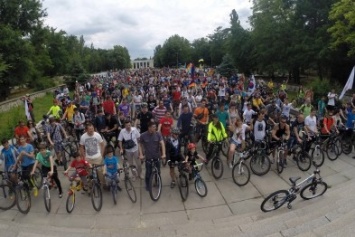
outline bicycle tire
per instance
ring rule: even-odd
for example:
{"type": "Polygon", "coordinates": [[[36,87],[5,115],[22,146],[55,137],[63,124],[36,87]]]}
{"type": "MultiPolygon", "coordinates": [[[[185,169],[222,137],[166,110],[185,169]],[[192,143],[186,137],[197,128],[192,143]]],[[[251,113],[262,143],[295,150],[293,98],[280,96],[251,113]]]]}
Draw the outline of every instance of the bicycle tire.
{"type": "Polygon", "coordinates": [[[31,198],[30,191],[25,186],[21,185],[16,188],[16,204],[18,208],[18,209],[21,213],[26,214],[30,211],[31,205],[31,198]]]}
{"type": "Polygon", "coordinates": [[[229,144],[228,140],[224,140],[222,143],[222,147],[221,151],[224,156],[227,157],[228,157],[229,148],[229,144]]]}
{"type": "Polygon", "coordinates": [[[117,189],[117,185],[115,181],[110,181],[112,182],[111,184],[110,191],[111,191],[114,204],[115,206],[117,203],[117,194],[118,190],[117,189]]]}
{"type": "Polygon", "coordinates": [[[45,185],[43,189],[43,194],[44,204],[47,211],[48,212],[52,211],[51,210],[51,202],[50,191],[47,185],[45,185]]]}
{"type": "Polygon", "coordinates": [[[186,175],[187,174],[180,174],[178,180],[178,186],[180,194],[181,197],[183,202],[186,201],[189,193],[189,186],[188,179],[186,175]]]}
{"type": "Polygon", "coordinates": [[[195,189],[197,193],[200,197],[206,197],[208,193],[207,185],[206,184],[201,178],[197,178],[194,183],[195,189]]]}
{"type": "Polygon", "coordinates": [[[249,182],[250,178],[250,171],[248,167],[244,162],[239,161],[233,166],[232,171],[232,176],[234,183],[238,185],[239,186],[244,186],[249,182]]]}
{"type": "Polygon", "coordinates": [[[340,140],[337,136],[333,142],[335,143],[338,148],[337,152],[336,150],[337,153],[336,153],[338,157],[342,154],[341,140],[340,140]]]}
{"type": "Polygon", "coordinates": [[[277,156],[278,154],[278,157],[276,161],[276,169],[279,175],[280,174],[283,172],[284,167],[282,158],[280,158],[280,156],[281,154],[283,158],[284,152],[283,150],[279,150],[277,156]]]}
{"type": "Polygon", "coordinates": [[[16,194],[14,188],[10,186],[7,184],[1,184],[0,187],[0,209],[3,210],[8,210],[15,206],[16,204],[16,194]]]}
{"type": "Polygon", "coordinates": [[[161,195],[162,187],[161,177],[159,173],[157,171],[153,171],[153,172],[150,177],[149,182],[149,192],[150,196],[153,201],[158,201],[161,195]]]}
{"type": "Polygon", "coordinates": [[[127,176],[125,179],[125,186],[127,193],[129,197],[132,202],[132,203],[136,203],[137,199],[136,192],[134,186],[133,186],[131,181],[127,176]]]}
{"type": "Polygon", "coordinates": [[[70,190],[68,191],[73,193],[69,193],[66,201],[66,210],[68,213],[72,213],[73,209],[74,211],[75,203],[75,191],[72,191],[70,190]]]}
{"type": "Polygon", "coordinates": [[[316,182],[309,183],[309,184],[303,187],[300,193],[300,195],[303,199],[308,200],[315,198],[322,195],[326,192],[328,187],[326,183],[322,181],[317,180],[316,182]],[[319,193],[315,193],[319,190],[321,191],[319,193]],[[307,196],[310,194],[311,194],[311,196],[307,196]]]}
{"type": "Polygon", "coordinates": [[[315,162],[318,167],[322,166],[324,162],[324,153],[320,146],[316,145],[318,146],[315,146],[315,148],[312,148],[311,156],[313,161],[315,162]]]}
{"type": "Polygon", "coordinates": [[[307,152],[300,151],[297,155],[297,164],[298,168],[302,171],[308,171],[310,168],[312,164],[312,160],[310,156],[307,152]]]}
{"type": "Polygon", "coordinates": [[[36,167],[35,171],[32,177],[33,179],[34,185],[39,189],[40,189],[43,183],[43,179],[41,169],[38,167],[36,167]]]}
{"type": "Polygon", "coordinates": [[[343,153],[347,155],[349,155],[352,151],[353,149],[353,145],[351,139],[343,138],[341,141],[341,148],[343,153]]]}
{"type": "Polygon", "coordinates": [[[96,211],[100,211],[102,207],[103,199],[102,194],[102,190],[100,184],[95,182],[93,185],[91,192],[91,200],[93,207],[96,211]]]}
{"type": "Polygon", "coordinates": [[[256,156],[252,157],[252,159],[250,161],[250,167],[253,173],[259,176],[262,176],[268,173],[271,167],[271,163],[269,158],[265,155],[257,154],[256,156]]]}
{"type": "Polygon", "coordinates": [[[205,138],[202,138],[201,141],[202,148],[204,153],[207,154],[209,145],[208,146],[208,142],[203,139],[205,138]]]}
{"type": "Polygon", "coordinates": [[[336,143],[332,142],[331,142],[327,144],[326,148],[327,148],[326,150],[327,156],[329,160],[334,161],[339,157],[339,149],[336,143]]]}
{"type": "Polygon", "coordinates": [[[70,144],[66,144],[63,148],[62,155],[62,161],[64,169],[65,171],[68,167],[68,163],[70,163],[70,158],[72,151],[71,145],[70,144]]]}
{"type": "Polygon", "coordinates": [[[224,169],[222,160],[218,157],[214,157],[216,158],[213,158],[211,164],[211,168],[212,174],[215,179],[220,179],[223,175],[224,169]]]}
{"type": "Polygon", "coordinates": [[[287,190],[279,190],[275,192],[274,192],[264,199],[260,207],[263,212],[269,212],[275,210],[279,208],[286,203],[289,194],[287,190]],[[268,209],[268,205],[270,201],[271,207],[269,208],[268,209]]]}

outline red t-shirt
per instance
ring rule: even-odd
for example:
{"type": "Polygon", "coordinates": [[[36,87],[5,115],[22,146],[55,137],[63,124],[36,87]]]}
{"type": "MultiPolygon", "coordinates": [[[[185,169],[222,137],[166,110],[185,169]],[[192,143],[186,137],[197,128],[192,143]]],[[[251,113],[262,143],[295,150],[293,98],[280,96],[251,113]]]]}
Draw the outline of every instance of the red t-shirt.
{"type": "Polygon", "coordinates": [[[161,129],[161,134],[164,136],[170,136],[171,132],[171,128],[173,124],[173,122],[174,122],[172,118],[170,118],[164,117],[160,119],[161,129]]]}
{"type": "Polygon", "coordinates": [[[15,135],[20,136],[18,137],[22,136],[26,137],[28,141],[29,137],[28,133],[29,129],[27,126],[23,126],[23,127],[18,126],[17,128],[16,126],[14,133],[15,131],[15,135]]]}
{"type": "Polygon", "coordinates": [[[102,105],[105,113],[110,113],[112,116],[114,112],[115,103],[111,100],[107,100],[105,101],[104,101],[102,105]]]}
{"type": "Polygon", "coordinates": [[[84,176],[88,175],[88,173],[86,169],[88,166],[89,168],[89,164],[86,160],[82,159],[78,161],[76,159],[74,160],[73,160],[70,166],[76,169],[77,174],[79,174],[79,176],[84,176]]]}
{"type": "Polygon", "coordinates": [[[172,92],[172,95],[173,101],[180,101],[181,96],[181,92],[177,91],[173,91],[175,92],[172,92]]]}

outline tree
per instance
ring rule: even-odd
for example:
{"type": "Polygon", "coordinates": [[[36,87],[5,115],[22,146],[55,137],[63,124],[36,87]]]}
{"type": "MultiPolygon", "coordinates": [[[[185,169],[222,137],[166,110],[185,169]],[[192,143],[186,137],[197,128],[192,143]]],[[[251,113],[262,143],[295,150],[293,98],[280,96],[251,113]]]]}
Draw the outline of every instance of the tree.
{"type": "Polygon", "coordinates": [[[209,61],[211,66],[219,65],[222,61],[224,54],[225,56],[226,50],[226,46],[225,44],[228,33],[228,29],[224,29],[220,26],[221,27],[217,27],[217,28],[213,34],[207,35],[210,40],[210,56],[211,56],[210,60],[209,60],[204,61],[208,64],[209,61]]]}
{"type": "Polygon", "coordinates": [[[340,0],[332,6],[332,8],[329,14],[329,17],[333,22],[332,26],[328,30],[331,36],[332,40],[331,45],[333,49],[338,48],[343,45],[348,46],[348,51],[347,56],[355,56],[355,5],[353,0],[340,0]]]}
{"type": "Polygon", "coordinates": [[[211,58],[210,49],[210,41],[206,38],[203,37],[195,40],[192,42],[191,57],[192,62],[196,65],[198,65],[199,60],[202,59],[206,62],[209,63],[211,58]]]}
{"type": "Polygon", "coordinates": [[[222,62],[217,68],[217,72],[223,76],[229,78],[236,73],[236,69],[234,65],[232,57],[230,55],[226,54],[223,58],[222,62]]]}

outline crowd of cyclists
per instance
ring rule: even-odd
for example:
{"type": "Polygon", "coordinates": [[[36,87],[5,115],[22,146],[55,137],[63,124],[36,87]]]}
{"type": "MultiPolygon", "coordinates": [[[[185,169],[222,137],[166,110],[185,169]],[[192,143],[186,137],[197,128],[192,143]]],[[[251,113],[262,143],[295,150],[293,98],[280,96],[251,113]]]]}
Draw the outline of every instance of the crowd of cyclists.
{"type": "MultiPolygon", "coordinates": [[[[146,69],[125,70],[92,76],[89,81],[82,83],[77,82],[72,94],[67,87],[55,93],[52,105],[43,119],[36,124],[32,121],[20,121],[14,132],[15,144],[9,144],[9,138],[3,138],[1,156],[5,171],[10,173],[21,167],[22,180],[28,180],[31,187],[30,176],[34,174],[37,165],[41,164],[42,177],[52,177],[61,197],[63,193],[56,166],[63,166],[66,175],[72,169],[76,170],[69,179],[83,182],[84,190],[88,190],[87,169],[95,165],[104,164],[104,168],[99,172],[99,178],[105,187],[116,173],[118,183],[120,158],[124,157],[129,163],[133,180],[140,179],[144,180],[148,191],[152,164],[150,160],[154,161],[160,171],[160,159],[164,165],[169,164],[172,189],[176,185],[175,162],[184,162],[192,180],[191,170],[197,159],[207,166],[211,160],[222,152],[226,157],[227,166],[232,169],[236,165],[233,161],[236,152],[247,156],[256,147],[264,149],[267,155],[261,162],[261,166],[268,162],[272,164],[276,162],[283,168],[287,167],[289,160],[288,156],[292,154],[295,162],[310,162],[315,155],[311,151],[314,143],[320,139],[328,144],[323,150],[330,159],[343,153],[350,154],[355,115],[355,96],[343,106],[339,104],[336,93],[332,90],[317,103],[314,102],[313,94],[300,88],[293,102],[288,96],[286,80],[276,87],[273,81],[255,80],[253,76],[247,78],[243,75],[235,75],[229,78],[205,71],[192,75],[181,69],[146,69]],[[72,161],[67,160],[63,148],[63,141],[69,141],[77,147],[71,155],[72,161]],[[274,159],[281,144],[285,145],[284,155],[278,160],[274,159]],[[305,150],[304,155],[296,155],[298,150],[305,150]],[[142,166],[145,160],[145,176],[142,166]],[[255,146],[261,142],[264,146],[255,146]]],[[[270,165],[266,165],[266,173],[270,170],[270,165]]],[[[210,169],[220,169],[216,165],[210,169]]]]}

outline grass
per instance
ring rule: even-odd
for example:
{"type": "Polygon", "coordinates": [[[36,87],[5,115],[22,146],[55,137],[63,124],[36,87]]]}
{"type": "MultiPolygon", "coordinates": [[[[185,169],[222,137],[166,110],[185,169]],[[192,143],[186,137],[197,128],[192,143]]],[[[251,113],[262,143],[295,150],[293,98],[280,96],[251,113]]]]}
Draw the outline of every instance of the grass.
{"type": "MultiPolygon", "coordinates": [[[[13,137],[13,133],[14,129],[17,125],[19,120],[24,120],[26,121],[24,105],[10,109],[9,111],[0,113],[1,120],[0,121],[0,139],[5,138],[9,139],[13,137]]],[[[38,98],[33,101],[34,107],[34,113],[36,122],[37,122],[41,120],[43,115],[47,113],[49,109],[52,105],[53,99],[53,94],[51,93],[47,93],[44,97],[38,98]]]]}

